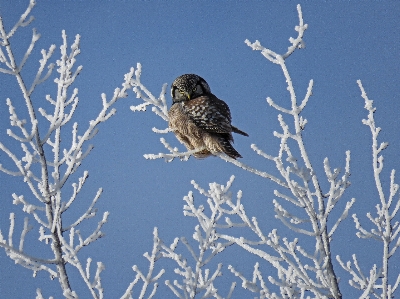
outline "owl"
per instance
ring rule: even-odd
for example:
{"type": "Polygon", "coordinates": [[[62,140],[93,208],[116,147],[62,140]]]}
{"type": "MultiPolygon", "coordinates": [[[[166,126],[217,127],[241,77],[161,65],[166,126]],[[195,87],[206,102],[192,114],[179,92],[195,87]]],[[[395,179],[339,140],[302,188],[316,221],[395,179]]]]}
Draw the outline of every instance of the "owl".
{"type": "Polygon", "coordinates": [[[175,79],[171,87],[171,95],[173,102],[168,114],[169,118],[169,128],[173,131],[177,138],[189,151],[204,148],[193,155],[197,158],[203,158],[220,153],[224,153],[234,159],[243,157],[233,148],[232,143],[233,141],[232,132],[247,136],[248,134],[231,125],[231,115],[230,110],[227,104],[212,94],[209,86],[205,80],[199,76],[194,74],[184,74],[175,79]]]}

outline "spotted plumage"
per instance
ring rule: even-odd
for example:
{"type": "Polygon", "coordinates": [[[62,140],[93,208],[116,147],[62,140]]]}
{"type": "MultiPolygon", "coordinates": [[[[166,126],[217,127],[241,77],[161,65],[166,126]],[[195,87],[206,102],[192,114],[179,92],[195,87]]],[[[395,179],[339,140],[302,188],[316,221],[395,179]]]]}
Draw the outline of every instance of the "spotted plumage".
{"type": "Polygon", "coordinates": [[[231,117],[230,110],[227,104],[212,94],[209,86],[203,78],[194,74],[185,74],[175,79],[171,87],[171,95],[173,102],[172,106],[169,111],[169,126],[181,143],[185,145],[188,150],[203,149],[193,155],[198,158],[203,158],[223,152],[234,159],[242,157],[233,147],[231,143],[233,141],[232,132],[247,136],[248,134],[231,125],[231,117]]]}

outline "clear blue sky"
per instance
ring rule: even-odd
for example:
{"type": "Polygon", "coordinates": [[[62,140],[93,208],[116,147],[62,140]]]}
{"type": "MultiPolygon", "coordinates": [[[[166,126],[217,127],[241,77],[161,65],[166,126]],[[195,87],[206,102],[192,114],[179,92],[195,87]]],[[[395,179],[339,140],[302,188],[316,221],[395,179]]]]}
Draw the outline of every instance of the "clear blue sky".
{"type": "MultiPolygon", "coordinates": [[[[281,53],[289,46],[288,38],[297,36],[293,26],[298,24],[296,2],[291,1],[52,1],[39,1],[33,12],[36,19],[30,27],[20,30],[12,41],[21,48],[16,54],[20,58],[30,42],[32,25],[42,36],[23,75],[31,81],[40,56],[39,49],[62,44],[61,31],[65,29],[71,45],[76,34],[81,34],[81,52],[77,63],[84,65],[75,85],[79,90],[80,103],[75,118],[83,129],[101,108],[101,92],[111,97],[113,90],[121,84],[125,73],[139,61],[143,66],[142,81],[157,97],[164,82],[170,84],[177,76],[186,73],[195,73],[205,78],[214,93],[230,105],[234,125],[249,133],[250,137],[236,136],[235,146],[247,164],[271,173],[276,173],[275,166],[257,155],[249,148],[253,142],[269,154],[277,154],[279,140],[271,135],[274,130],[279,130],[276,111],[267,105],[265,98],[269,96],[282,106],[289,107],[289,98],[280,68],[246,46],[244,40],[260,40],[264,46],[281,53]]],[[[370,131],[360,122],[367,114],[355,80],[361,79],[368,95],[377,108],[376,119],[382,128],[381,141],[390,141],[390,147],[384,152],[386,191],[391,167],[400,169],[399,110],[400,2],[378,1],[300,1],[305,22],[310,25],[305,35],[306,49],[298,51],[286,61],[299,98],[303,97],[310,79],[314,80],[313,94],[303,115],[308,121],[304,137],[314,166],[323,179],[323,159],[328,156],[332,167],[344,167],[345,151],[351,149],[351,185],[341,204],[353,197],[358,199],[351,212],[356,212],[366,225],[365,213],[374,209],[378,199],[372,178],[370,131]]],[[[81,253],[104,263],[103,282],[107,299],[120,297],[134,277],[133,263],[144,270],[148,266],[141,254],[151,250],[153,226],[158,226],[161,239],[170,244],[174,237],[185,236],[190,239],[196,222],[182,214],[183,198],[192,188],[189,181],[193,179],[206,189],[210,181],[225,184],[232,174],[236,175],[233,191],[243,190],[243,202],[249,215],[256,216],[266,232],[279,227],[282,236],[296,237],[274,220],[272,200],[275,185],[216,158],[167,163],[162,160],[146,161],[142,154],[166,152],[159,140],[160,136],[151,131],[151,127],[166,128],[166,123],[149,111],[145,113],[130,111],[129,106],[141,103],[132,92],[117,104],[117,115],[100,127],[100,132],[93,141],[95,148],[77,173],[89,170],[90,178],[68,218],[87,206],[99,187],[105,189],[98,204],[99,216],[90,222],[93,229],[104,211],[110,211],[109,221],[104,228],[106,235],[81,253]]],[[[33,298],[37,287],[41,288],[45,296],[60,296],[58,281],[50,281],[44,271],[34,280],[31,271],[16,265],[0,251],[0,293],[3,298],[33,298]]],[[[335,235],[332,251],[347,261],[356,252],[366,264],[366,270],[379,261],[380,253],[372,242],[356,240],[353,221],[349,217],[335,235]]],[[[20,178],[0,173],[1,192],[0,227],[4,236],[8,234],[9,212],[17,214],[16,244],[25,215],[12,205],[12,193],[22,194],[33,200],[20,178]]],[[[24,111],[25,107],[15,79],[8,75],[0,74],[0,140],[16,152],[21,148],[5,134],[10,126],[5,98],[10,98],[18,111],[24,111]]],[[[229,248],[224,254],[224,282],[234,280],[238,282],[235,298],[253,297],[241,289],[240,283],[226,268],[230,263],[249,276],[256,260],[236,248],[229,248]]],[[[28,1],[0,0],[0,12],[8,31],[25,10],[28,1]]],[[[49,79],[33,96],[35,107],[46,106],[44,94],[55,95],[56,87],[49,79]]],[[[37,240],[37,226],[27,237],[31,244],[26,244],[27,253],[51,256],[37,240]]],[[[340,271],[342,289],[349,294],[355,294],[347,285],[348,275],[340,271]]],[[[173,298],[162,282],[157,298],[173,298]]],[[[71,284],[85,298],[85,292],[78,279],[71,284]]],[[[0,163],[11,166],[7,156],[0,152],[0,163]]],[[[268,264],[261,264],[266,277],[272,273],[268,264]]],[[[167,272],[172,273],[175,264],[164,262],[167,272]]],[[[165,137],[173,144],[179,145],[172,134],[165,137]]],[[[219,286],[221,290],[227,289],[226,284],[219,286]]],[[[190,255],[183,247],[181,253],[190,255]]],[[[195,193],[195,199],[204,199],[195,193]]],[[[165,278],[178,279],[172,275],[165,278]]]]}

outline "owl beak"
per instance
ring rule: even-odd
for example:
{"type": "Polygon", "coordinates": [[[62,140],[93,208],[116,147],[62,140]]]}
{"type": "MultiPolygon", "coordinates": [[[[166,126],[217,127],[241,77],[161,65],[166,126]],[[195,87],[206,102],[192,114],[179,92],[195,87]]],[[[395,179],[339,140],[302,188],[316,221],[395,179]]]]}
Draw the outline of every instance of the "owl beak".
{"type": "Polygon", "coordinates": [[[187,92],[185,92],[185,94],[188,99],[189,101],[191,97],[191,94],[187,92]]]}

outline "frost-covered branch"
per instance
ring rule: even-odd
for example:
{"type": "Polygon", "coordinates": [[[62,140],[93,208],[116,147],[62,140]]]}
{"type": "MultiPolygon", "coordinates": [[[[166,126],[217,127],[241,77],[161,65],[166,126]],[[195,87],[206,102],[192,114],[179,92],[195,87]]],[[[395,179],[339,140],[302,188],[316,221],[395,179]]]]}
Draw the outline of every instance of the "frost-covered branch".
{"type": "MultiPolygon", "coordinates": [[[[41,290],[39,287],[36,291],[37,297],[36,295],[36,299],[44,299],[46,298],[42,295],[41,290]]],[[[49,299],[54,299],[54,297],[52,296],[50,296],[49,299]]]]}
{"type": "MultiPolygon", "coordinates": [[[[216,242],[218,238],[216,231],[217,223],[222,215],[217,208],[224,200],[223,196],[217,198],[217,196],[228,191],[233,180],[233,176],[226,187],[214,183],[209,185],[212,189],[207,193],[211,196],[208,201],[212,213],[208,216],[203,210],[203,206],[195,207],[193,200],[194,200],[192,192],[184,197],[185,204],[184,209],[184,215],[194,217],[198,220],[199,224],[195,228],[193,238],[197,243],[198,252],[189,242],[186,238],[176,238],[170,246],[162,245],[163,250],[161,253],[163,257],[171,259],[178,264],[179,268],[175,268],[175,273],[183,277],[181,284],[176,279],[172,284],[168,279],[165,283],[178,298],[197,298],[196,296],[201,294],[202,298],[215,298],[222,299],[214,285],[217,278],[222,275],[222,263],[218,264],[217,268],[213,271],[205,267],[217,254],[221,253],[224,249],[232,244],[232,242],[226,242],[222,243],[216,242]],[[175,253],[179,240],[183,243],[195,262],[195,267],[190,266],[186,259],[181,254],[175,253]]],[[[229,292],[225,298],[231,298],[235,287],[237,283],[232,283],[229,292]]],[[[193,180],[192,183],[195,187],[200,189],[193,180]]]]}
{"type": "Polygon", "coordinates": [[[318,247],[314,253],[309,253],[298,244],[299,240],[290,241],[285,238],[281,239],[275,229],[266,236],[260,227],[256,218],[249,218],[241,201],[243,192],[239,191],[235,203],[232,198],[232,194],[230,190],[234,177],[232,176],[225,187],[215,183],[210,184],[210,190],[206,191],[194,182],[191,182],[200,193],[206,197],[211,216],[207,216],[203,204],[195,205],[192,192],[184,199],[187,203],[184,208],[185,215],[197,218],[199,225],[205,230],[216,232],[213,238],[214,246],[222,251],[228,246],[235,244],[266,261],[272,265],[277,271],[278,279],[269,276],[268,281],[274,286],[279,287],[281,295],[274,295],[268,290],[266,283],[259,270],[259,264],[256,265],[255,276],[251,282],[230,265],[230,271],[243,280],[242,286],[248,290],[259,294],[263,298],[302,298],[307,292],[311,292],[317,298],[332,298],[330,282],[327,270],[327,258],[319,253],[318,247]],[[239,228],[249,228],[257,240],[248,235],[238,237],[221,230],[239,228]],[[258,285],[256,280],[260,282],[258,285]]]}
{"type": "Polygon", "coordinates": [[[181,160],[186,161],[190,158],[191,155],[201,151],[205,148],[200,148],[189,151],[183,152],[179,152],[177,147],[172,148],[164,138],[160,138],[161,143],[165,146],[165,148],[169,150],[171,154],[167,154],[159,153],[158,155],[152,154],[146,154],[143,156],[147,159],[153,159],[164,158],[166,162],[170,162],[174,159],[176,158],[180,158],[181,160]]]}
{"type": "Polygon", "coordinates": [[[399,285],[400,279],[400,273],[396,274],[397,277],[393,285],[389,283],[389,261],[395,254],[400,245],[400,238],[399,234],[400,230],[399,221],[395,219],[400,206],[399,190],[399,186],[395,181],[395,170],[391,170],[389,191],[386,195],[382,185],[381,173],[384,165],[382,151],[387,148],[388,144],[386,141],[379,144],[378,138],[381,128],[376,126],[374,115],[376,109],[373,105],[373,101],[369,99],[360,80],[356,81],[361,91],[361,95],[365,103],[365,108],[368,112],[368,118],[362,120],[363,124],[369,127],[372,135],[372,167],[376,186],[379,198],[379,202],[376,206],[376,217],[371,213],[367,213],[367,217],[375,228],[367,229],[363,227],[357,215],[353,213],[353,217],[357,231],[356,235],[360,238],[377,240],[382,242],[382,264],[379,269],[377,265],[373,265],[369,277],[364,275],[359,265],[355,253],[353,256],[353,264],[357,271],[353,270],[352,265],[350,261],[345,264],[341,261],[339,255],[337,258],[343,268],[352,275],[352,279],[348,283],[363,292],[360,298],[369,298],[371,293],[377,298],[392,298],[399,285]],[[381,292],[377,292],[380,288],[381,292]]]}
{"type": "Polygon", "coordinates": [[[52,260],[45,259],[31,256],[24,252],[24,243],[26,234],[33,228],[28,225],[28,219],[26,216],[24,223],[24,228],[21,234],[19,242],[19,247],[17,248],[14,246],[13,241],[15,222],[15,214],[10,212],[10,224],[8,238],[8,243],[4,238],[0,230],[0,246],[4,248],[7,255],[12,259],[18,264],[33,271],[33,275],[36,276],[37,272],[42,270],[47,271],[50,275],[51,280],[52,278],[57,277],[57,273],[50,267],[47,265],[54,265],[58,263],[58,261],[54,259],[52,260]]]}
{"type": "MultiPolygon", "coordinates": [[[[136,94],[136,98],[142,99],[144,103],[134,106],[133,105],[129,108],[133,111],[146,111],[147,106],[152,105],[152,112],[153,112],[164,120],[168,122],[168,110],[165,96],[166,92],[167,84],[163,84],[160,96],[157,98],[142,84],[141,79],[141,74],[142,68],[140,63],[138,63],[135,73],[135,78],[132,78],[130,84],[133,86],[133,90],[136,94]]],[[[154,128],[152,130],[160,131],[154,128]]]]}
{"type": "MultiPolygon", "coordinates": [[[[252,147],[260,155],[274,162],[277,168],[291,192],[291,196],[275,191],[275,195],[305,211],[306,217],[296,216],[276,200],[274,202],[276,217],[291,230],[297,233],[315,237],[315,249],[319,256],[319,261],[314,261],[317,277],[322,283],[321,285],[328,289],[334,298],[341,298],[337,278],[333,268],[330,245],[332,235],[342,220],[346,218],[351,207],[355,203],[354,199],[348,201],[344,210],[329,231],[328,228],[328,217],[350,184],[348,179],[350,175],[350,151],[346,152],[346,163],[344,175],[339,179],[339,169],[331,170],[328,158],[324,160],[325,173],[330,185],[329,191],[325,194],[321,189],[320,179],[313,167],[302,138],[302,133],[308,121],[300,115],[305,108],[312,94],[313,80],[310,81],[307,91],[302,101],[298,104],[298,97],[295,91],[285,60],[298,48],[304,48],[303,36],[307,26],[303,21],[300,4],[298,5],[299,25],[294,28],[298,33],[297,38],[290,38],[291,45],[286,53],[280,54],[262,46],[259,41],[252,43],[246,40],[246,44],[254,50],[257,50],[270,61],[280,66],[286,81],[290,99],[291,108],[286,108],[268,97],[267,103],[284,115],[278,114],[278,120],[283,132],[274,132],[274,136],[281,140],[278,155],[274,156],[265,153],[254,145],[252,147]],[[301,156],[301,160],[293,155],[290,146],[293,142],[297,146],[301,156]],[[285,120],[283,115],[293,118],[293,131],[285,120]],[[301,227],[309,224],[308,230],[301,227]]],[[[295,256],[296,252],[292,251],[290,255],[297,262],[298,273],[302,273],[301,260],[295,256]]],[[[313,255],[306,254],[303,249],[299,250],[304,257],[313,255]]],[[[318,285],[310,282],[310,289],[318,285]]],[[[279,250],[281,257],[283,251],[279,250]]],[[[302,277],[307,282],[306,277],[302,277]]]]}
{"type": "Polygon", "coordinates": [[[149,265],[148,274],[145,274],[135,265],[131,268],[137,273],[134,280],[130,284],[121,299],[133,299],[132,294],[133,289],[136,284],[142,279],[143,283],[140,294],[138,298],[140,299],[145,298],[145,295],[149,287],[153,284],[151,291],[147,298],[152,299],[156,293],[157,289],[159,285],[157,281],[158,281],[165,272],[162,268],[154,277],[153,274],[156,261],[162,256],[161,252],[163,243],[158,236],[158,232],[157,228],[154,228],[153,235],[153,249],[150,256],[147,252],[143,255],[149,261],[149,265]]]}
{"type": "Polygon", "coordinates": [[[285,60],[287,58],[297,49],[305,48],[305,44],[303,40],[304,31],[308,28],[308,24],[304,24],[301,7],[298,3],[297,8],[299,20],[299,25],[296,26],[295,29],[298,33],[297,39],[290,37],[289,40],[291,44],[288,48],[287,52],[283,54],[278,54],[270,49],[263,47],[257,39],[256,42],[252,43],[248,40],[244,42],[254,50],[259,50],[263,56],[273,63],[281,65],[281,59],[285,60]]]}
{"type": "MultiPolygon", "coordinates": [[[[34,28],[31,41],[21,61],[16,61],[14,54],[15,46],[10,40],[20,27],[28,25],[33,19],[29,15],[36,2],[32,0],[24,14],[9,32],[6,31],[2,18],[0,18],[0,72],[12,75],[16,78],[29,115],[29,120],[21,118],[24,113],[16,110],[11,99],[7,99],[11,128],[6,131],[13,141],[19,143],[22,149],[23,155],[12,151],[1,141],[0,148],[14,165],[15,169],[8,169],[0,164],[0,170],[8,175],[21,176],[35,197],[13,194],[13,204],[22,206],[22,211],[33,216],[34,220],[39,224],[39,240],[49,247],[55,256],[51,259],[31,256],[25,252],[25,237],[32,229],[26,217],[18,246],[13,245],[14,223],[14,214],[12,214],[7,242],[0,231],[0,245],[15,262],[33,271],[35,276],[38,271],[44,270],[50,273],[51,278],[58,278],[63,293],[66,298],[79,298],[71,288],[65,264],[70,264],[77,269],[93,298],[103,298],[103,290],[100,276],[104,266],[101,262],[97,263],[96,272],[92,278],[90,272],[91,258],[87,259],[85,267],[79,259],[78,252],[82,249],[103,236],[101,229],[107,221],[108,212],[104,213],[96,228],[84,238],[78,228],[86,220],[95,216],[97,212],[95,206],[102,192],[101,187],[86,210],[68,225],[63,224],[63,213],[67,211],[77,199],[89,174],[86,170],[76,183],[72,183],[72,195],[65,200],[65,186],[94,146],[86,144],[97,134],[99,124],[104,122],[115,114],[114,104],[119,99],[127,96],[126,90],[132,88],[131,81],[135,72],[133,68],[126,74],[121,88],[116,88],[112,97],[107,99],[106,95],[102,93],[102,109],[83,131],[79,130],[77,121],[70,125],[79,102],[78,91],[73,85],[83,66],[76,66],[77,57],[80,52],[80,36],[76,35],[74,43],[69,48],[65,31],[62,32],[62,44],[60,48],[60,57],[55,64],[50,62],[57,46],[51,45],[48,51],[42,50],[38,69],[33,78],[23,76],[21,71],[33,52],[40,36],[34,28]],[[58,75],[54,80],[57,89],[54,95],[46,94],[47,105],[45,109],[32,101],[38,85],[45,83],[51,75],[56,64],[58,75]],[[61,142],[68,126],[72,131],[72,136],[70,145],[61,142]],[[32,79],[32,84],[25,83],[32,79]],[[44,132],[42,137],[39,132],[44,132]]],[[[37,297],[42,298],[41,291],[37,290],[37,297]]]]}
{"type": "MultiPolygon", "coordinates": [[[[236,284],[232,282],[229,292],[226,297],[219,296],[218,290],[214,284],[218,277],[222,275],[222,264],[218,264],[217,268],[213,271],[204,267],[217,255],[233,243],[230,242],[216,243],[217,240],[215,226],[221,215],[218,211],[218,209],[214,209],[210,216],[202,212],[202,207],[196,208],[193,203],[193,196],[190,191],[189,195],[184,197],[186,204],[184,207],[184,215],[189,216],[196,217],[201,224],[195,227],[193,238],[198,244],[193,247],[186,238],[175,238],[171,245],[167,246],[159,237],[157,228],[154,229],[153,248],[151,255],[144,253],[150,264],[148,274],[144,274],[136,265],[132,268],[137,274],[121,298],[128,299],[132,298],[133,288],[141,281],[143,281],[142,289],[138,298],[144,298],[149,286],[153,283],[153,287],[150,294],[147,298],[153,298],[156,292],[158,285],[158,281],[165,271],[164,268],[154,276],[153,275],[155,264],[160,258],[166,258],[171,260],[178,265],[174,272],[178,275],[182,277],[182,283],[175,279],[172,284],[168,279],[165,283],[177,298],[209,298],[213,297],[218,299],[227,298],[231,298],[236,284]],[[194,261],[194,266],[192,266],[183,255],[177,252],[179,243],[184,245],[194,261]]],[[[231,182],[228,182],[227,187],[222,187],[227,193],[231,182]]],[[[201,188],[192,180],[192,184],[198,189],[201,188]]],[[[214,184],[213,186],[221,189],[220,185],[214,184]]]]}

